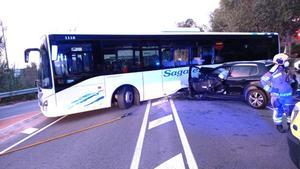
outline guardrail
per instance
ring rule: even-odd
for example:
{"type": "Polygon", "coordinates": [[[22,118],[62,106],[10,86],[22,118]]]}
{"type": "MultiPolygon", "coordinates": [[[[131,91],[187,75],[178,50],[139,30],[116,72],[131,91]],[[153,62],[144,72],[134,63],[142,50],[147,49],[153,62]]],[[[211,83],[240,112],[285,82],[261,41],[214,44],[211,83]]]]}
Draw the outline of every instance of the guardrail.
{"type": "Polygon", "coordinates": [[[14,91],[0,93],[0,99],[8,97],[16,96],[21,95],[34,93],[38,91],[38,89],[36,88],[28,88],[30,89],[25,89],[14,91]]]}

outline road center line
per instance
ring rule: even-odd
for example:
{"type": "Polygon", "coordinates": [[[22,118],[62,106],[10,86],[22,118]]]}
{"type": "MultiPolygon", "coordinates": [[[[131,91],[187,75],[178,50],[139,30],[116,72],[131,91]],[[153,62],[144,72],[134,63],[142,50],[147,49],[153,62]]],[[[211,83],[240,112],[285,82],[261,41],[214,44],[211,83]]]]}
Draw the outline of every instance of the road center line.
{"type": "Polygon", "coordinates": [[[142,150],[144,138],[146,130],[147,123],[151,105],[151,101],[148,101],[144,116],[142,124],[139,135],[135,149],[134,156],[133,156],[131,164],[130,169],[137,169],[139,168],[139,164],[142,150]]]}
{"type": "Polygon", "coordinates": [[[169,116],[165,116],[158,119],[154,120],[150,122],[149,123],[148,130],[149,130],[156,127],[166,123],[172,121],[173,119],[172,115],[167,115],[169,116]]]}
{"type": "Polygon", "coordinates": [[[53,122],[44,127],[32,134],[28,136],[16,143],[0,152],[0,154],[2,154],[8,151],[13,148],[22,143],[30,138],[46,129],[51,126],[58,122],[64,118],[68,116],[67,115],[62,117],[61,117],[53,122]]]}
{"type": "Polygon", "coordinates": [[[188,165],[190,169],[198,169],[198,167],[192,152],[187,138],[185,133],[181,122],[177,111],[173,101],[171,98],[170,101],[171,106],[175,121],[179,134],[183,147],[187,161],[188,165]]]}

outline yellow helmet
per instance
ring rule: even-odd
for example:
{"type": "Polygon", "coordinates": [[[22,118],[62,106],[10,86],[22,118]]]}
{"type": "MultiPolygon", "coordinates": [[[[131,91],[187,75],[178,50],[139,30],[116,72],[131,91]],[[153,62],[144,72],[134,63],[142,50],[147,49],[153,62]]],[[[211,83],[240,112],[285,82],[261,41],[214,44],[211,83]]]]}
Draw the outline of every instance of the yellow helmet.
{"type": "Polygon", "coordinates": [[[273,63],[280,65],[282,65],[286,62],[284,61],[287,61],[288,57],[288,55],[284,53],[278,53],[280,54],[276,54],[273,58],[273,63]]]}

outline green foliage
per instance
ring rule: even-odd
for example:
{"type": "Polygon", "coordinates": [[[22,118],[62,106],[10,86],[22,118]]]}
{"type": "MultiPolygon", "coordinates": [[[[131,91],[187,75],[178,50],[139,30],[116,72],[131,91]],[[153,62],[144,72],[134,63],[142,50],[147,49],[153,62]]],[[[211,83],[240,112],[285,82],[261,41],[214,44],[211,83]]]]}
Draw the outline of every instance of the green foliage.
{"type": "Polygon", "coordinates": [[[18,74],[17,72],[19,72],[14,68],[9,69],[4,66],[6,65],[2,62],[0,62],[0,92],[4,92],[18,90],[23,89],[30,88],[34,87],[34,81],[36,80],[37,76],[37,71],[36,66],[35,64],[31,64],[31,65],[24,69],[21,69],[18,74]]]}
{"type": "Polygon", "coordinates": [[[23,89],[30,88],[34,87],[34,81],[36,80],[37,76],[37,67],[36,65],[32,63],[31,65],[26,67],[25,69],[17,70],[14,68],[8,68],[8,64],[6,59],[5,52],[6,48],[5,47],[5,43],[4,28],[2,23],[0,19],[0,92],[4,92],[18,90],[23,89]]]}
{"type": "Polygon", "coordinates": [[[232,31],[239,32],[254,31],[277,32],[284,35],[288,32],[294,32],[300,25],[300,0],[251,0],[247,1],[243,0],[220,0],[220,7],[215,10],[211,16],[211,21],[212,31],[225,31],[227,32],[232,31]]]}
{"type": "Polygon", "coordinates": [[[210,20],[212,28],[213,31],[226,32],[243,32],[256,31],[257,28],[255,24],[254,18],[254,14],[253,1],[233,0],[221,0],[220,3],[220,8],[216,9],[212,15],[211,16],[211,20],[210,20]]]}
{"type": "Polygon", "coordinates": [[[254,6],[257,12],[256,13],[255,17],[257,18],[257,22],[259,25],[262,31],[272,31],[280,33],[283,37],[289,36],[293,34],[300,26],[300,0],[265,0],[261,1],[255,1],[255,6],[254,6]]]}

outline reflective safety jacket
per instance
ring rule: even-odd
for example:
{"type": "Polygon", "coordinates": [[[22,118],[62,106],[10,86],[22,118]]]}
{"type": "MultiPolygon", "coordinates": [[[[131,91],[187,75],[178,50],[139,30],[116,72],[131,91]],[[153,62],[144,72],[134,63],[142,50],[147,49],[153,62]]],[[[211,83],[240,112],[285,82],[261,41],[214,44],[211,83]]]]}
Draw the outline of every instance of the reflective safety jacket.
{"type": "Polygon", "coordinates": [[[292,88],[290,84],[289,76],[286,72],[284,67],[280,65],[275,65],[265,74],[261,77],[261,83],[265,91],[269,92],[271,95],[272,96],[280,96],[278,97],[285,96],[292,96],[293,89],[292,88]]]}

